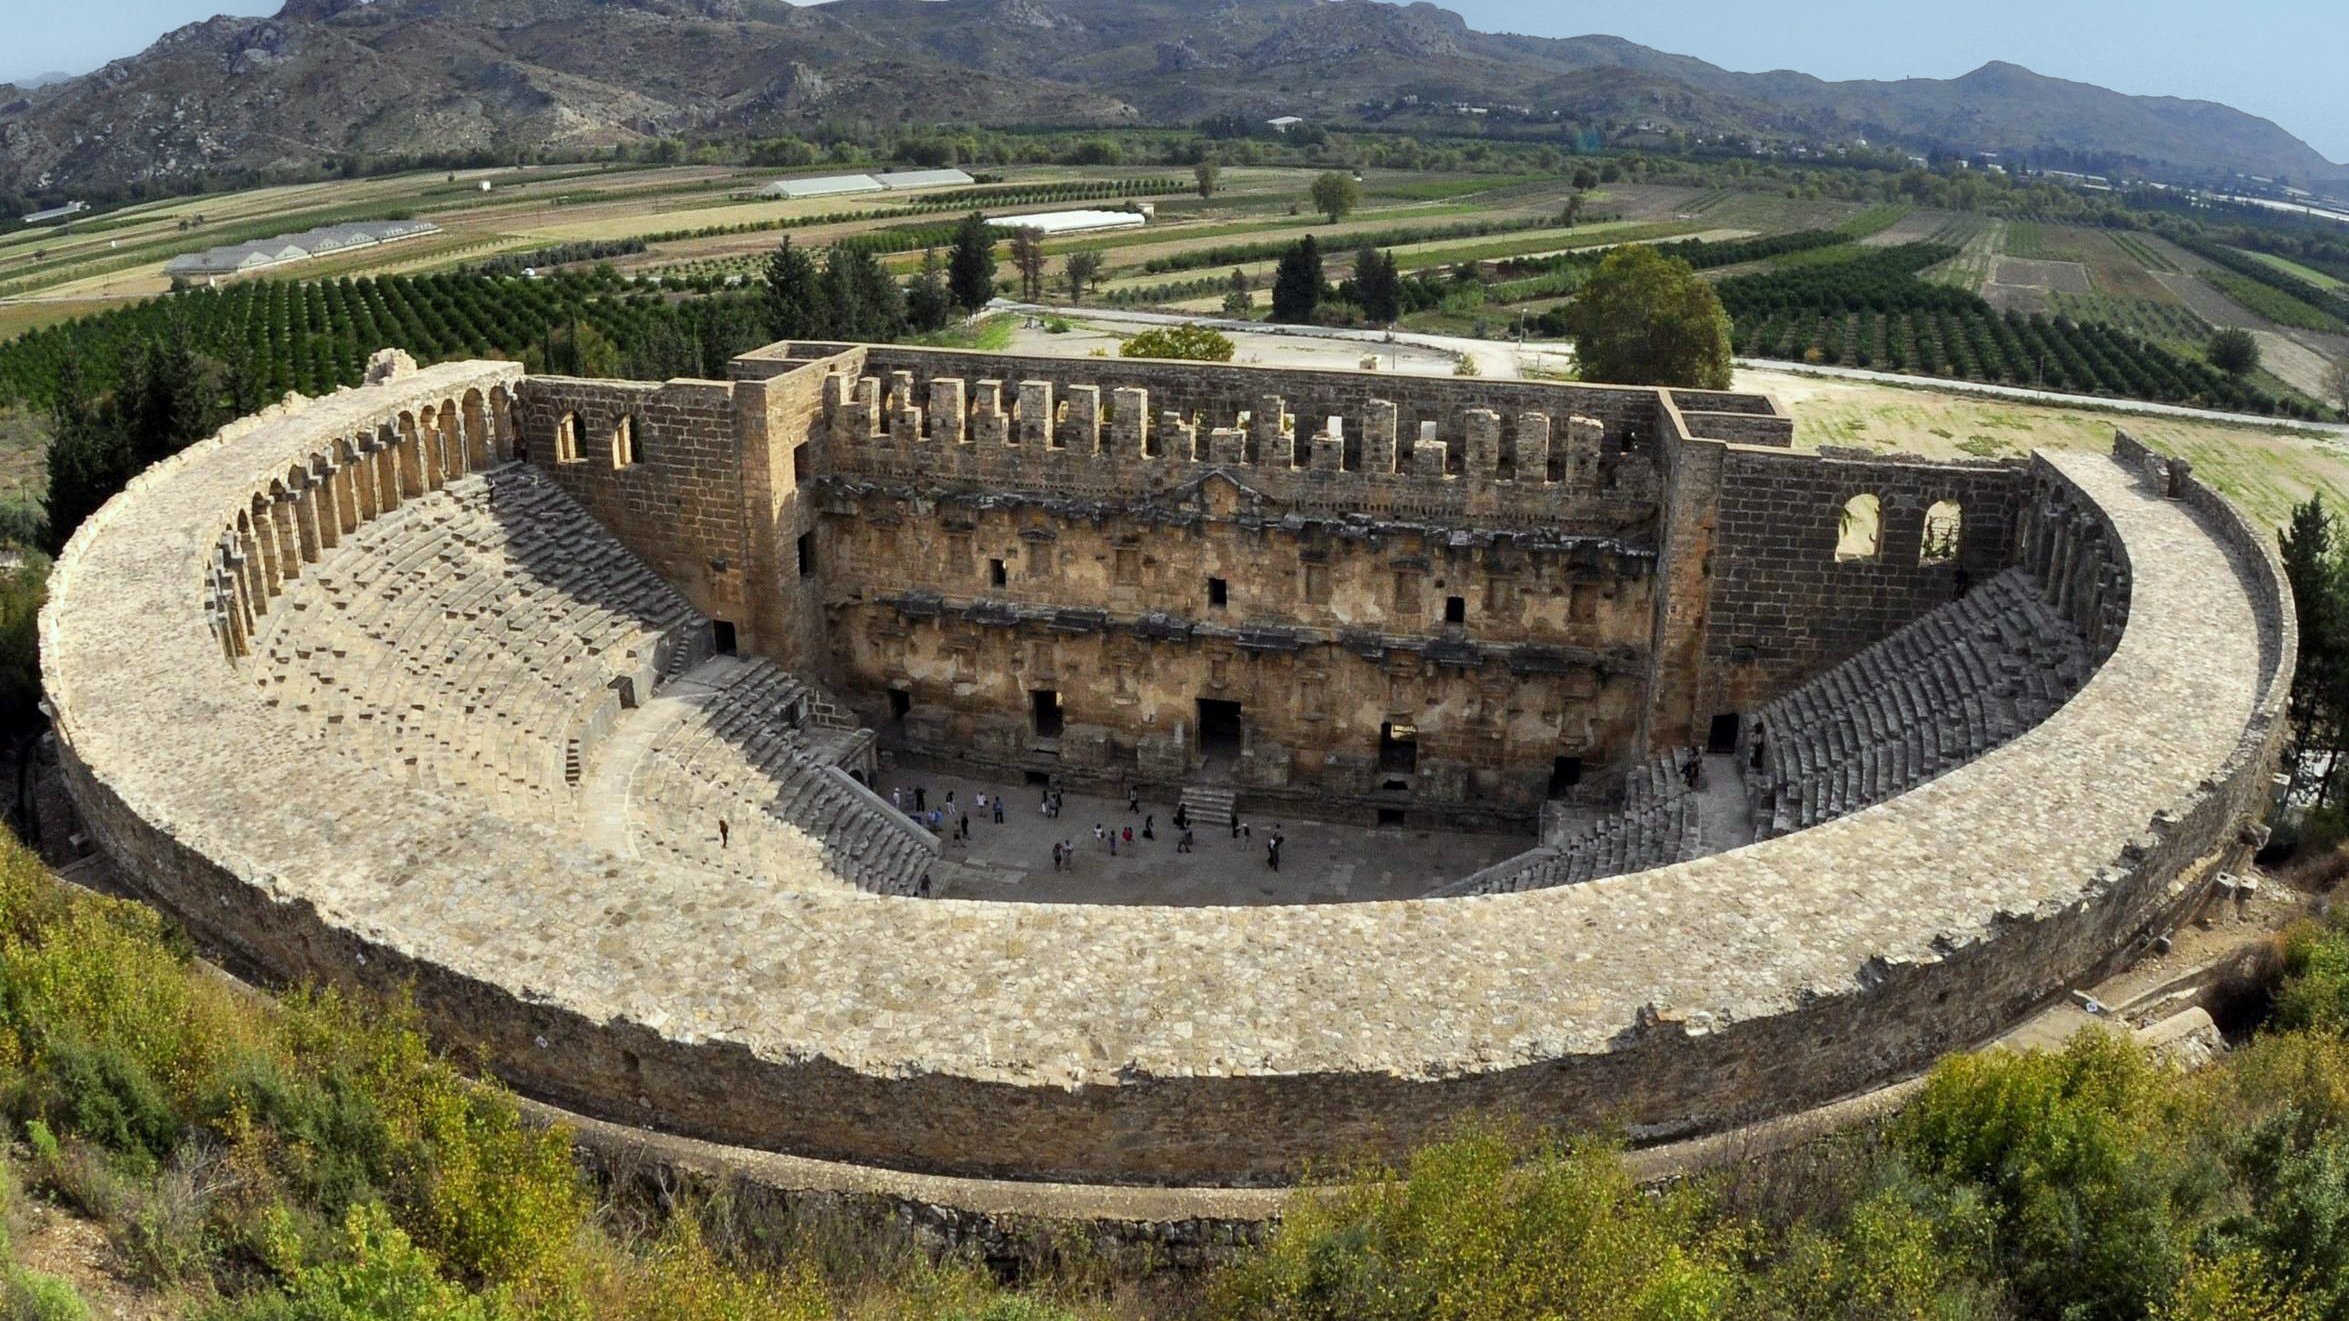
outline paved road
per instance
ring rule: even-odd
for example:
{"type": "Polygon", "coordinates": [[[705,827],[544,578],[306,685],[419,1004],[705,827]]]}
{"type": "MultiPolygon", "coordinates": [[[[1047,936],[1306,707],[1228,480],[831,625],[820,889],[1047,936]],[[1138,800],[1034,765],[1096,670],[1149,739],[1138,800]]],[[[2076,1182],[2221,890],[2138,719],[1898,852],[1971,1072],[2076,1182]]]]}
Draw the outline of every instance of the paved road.
{"type": "MultiPolygon", "coordinates": [[[[1229,333],[1415,346],[1475,359],[1481,376],[1515,379],[1536,372],[1565,372],[1574,360],[1570,344],[1545,341],[1511,342],[1411,333],[1301,326],[1119,309],[1099,309],[1018,303],[1000,299],[990,306],[1000,310],[1069,317],[1097,324],[1149,326],[1194,323],[1229,333]]],[[[1972,395],[2057,406],[2349,437],[2349,424],[2300,421],[2158,403],[1840,367],[1740,358],[1735,365],[1744,369],[1972,395]]]]}
{"type": "Polygon", "coordinates": [[[2132,400],[1866,370],[1770,360],[1738,358],[1735,365],[1746,369],[1974,395],[2059,406],[2234,425],[2242,425],[2349,437],[2349,424],[2312,422],[2132,400]]]}

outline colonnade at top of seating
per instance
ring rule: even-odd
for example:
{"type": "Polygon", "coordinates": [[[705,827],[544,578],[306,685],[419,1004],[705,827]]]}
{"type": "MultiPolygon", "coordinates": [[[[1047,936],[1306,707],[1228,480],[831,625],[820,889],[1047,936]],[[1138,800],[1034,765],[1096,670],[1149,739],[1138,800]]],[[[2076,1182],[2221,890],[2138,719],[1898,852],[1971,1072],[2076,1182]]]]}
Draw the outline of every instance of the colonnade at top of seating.
{"type": "Polygon", "coordinates": [[[382,420],[350,433],[320,437],[317,449],[251,494],[248,507],[236,509],[216,539],[206,585],[208,612],[225,654],[231,661],[248,655],[257,624],[286,584],[362,525],[457,478],[513,459],[517,433],[512,392],[504,385],[468,388],[461,396],[420,401],[388,413],[382,420]]]}
{"type": "Polygon", "coordinates": [[[2118,644],[2129,614],[2131,575],[2126,553],[2105,512],[2040,465],[2036,463],[2030,496],[2024,503],[2016,532],[2020,564],[2037,579],[2048,604],[2082,631],[2094,662],[2101,663],[2118,644]]]}
{"type": "Polygon", "coordinates": [[[1398,403],[1376,398],[1358,402],[1358,439],[1350,455],[1345,412],[1292,413],[1281,394],[1265,393],[1227,425],[1208,425],[1198,413],[1164,408],[1153,418],[1151,391],[1141,386],[1102,387],[1034,379],[1011,382],[939,376],[920,382],[912,371],[895,370],[884,379],[832,371],[823,380],[826,426],[838,459],[853,464],[862,451],[935,445],[948,452],[1019,453],[1070,459],[1163,461],[1363,475],[1468,478],[1536,485],[1595,486],[1607,454],[1607,426],[1599,419],[1527,409],[1507,418],[1494,408],[1468,407],[1457,413],[1459,434],[1447,436],[1439,419],[1421,418],[1414,433],[1398,403]]]}

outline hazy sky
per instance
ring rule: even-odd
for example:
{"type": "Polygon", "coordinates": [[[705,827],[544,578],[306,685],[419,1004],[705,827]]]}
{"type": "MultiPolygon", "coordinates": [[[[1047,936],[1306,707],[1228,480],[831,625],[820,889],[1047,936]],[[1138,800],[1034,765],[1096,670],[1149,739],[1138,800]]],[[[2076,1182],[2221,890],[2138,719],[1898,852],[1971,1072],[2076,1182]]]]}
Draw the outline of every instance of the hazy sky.
{"type": "MultiPolygon", "coordinates": [[[[2349,162],[2349,4],[2334,0],[1977,0],[1925,4],[1914,0],[1808,0],[1795,6],[1742,0],[1651,0],[1644,4],[1574,0],[1449,0],[1476,27],[1560,36],[1600,31],[1747,72],[1787,67],[1831,79],[1957,76],[1991,59],[2004,59],[2048,74],[2135,92],[2217,100],[2275,120],[2337,161],[2349,162]]],[[[0,44],[0,79],[87,70],[143,48],[166,29],[222,11],[274,12],[275,0],[2,0],[9,40],[0,44]]]]}

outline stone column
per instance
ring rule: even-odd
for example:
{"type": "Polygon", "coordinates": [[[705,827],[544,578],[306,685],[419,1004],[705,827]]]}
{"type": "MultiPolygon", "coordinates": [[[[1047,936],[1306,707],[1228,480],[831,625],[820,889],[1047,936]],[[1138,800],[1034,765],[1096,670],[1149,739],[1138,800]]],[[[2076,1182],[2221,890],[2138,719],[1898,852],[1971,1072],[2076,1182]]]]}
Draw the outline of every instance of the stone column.
{"type": "Polygon", "coordinates": [[[1397,440],[1398,410],[1392,402],[1372,399],[1366,403],[1364,413],[1363,468],[1365,472],[1376,475],[1387,475],[1397,471],[1397,440]]]}
{"type": "Polygon", "coordinates": [[[973,442],[983,446],[1000,447],[1010,442],[1009,420],[1002,411],[1002,383],[995,379],[975,382],[971,429],[973,442]]]}
{"type": "Polygon", "coordinates": [[[1514,451],[1514,480],[1524,483],[1542,484],[1548,481],[1548,462],[1551,439],[1551,419],[1545,412],[1529,411],[1518,415],[1514,451]]]}
{"type": "Polygon", "coordinates": [[[298,579],[303,558],[292,511],[293,495],[279,486],[269,496],[266,511],[267,526],[274,537],[277,570],[281,583],[298,579]]]}
{"type": "Polygon", "coordinates": [[[321,554],[323,542],[321,524],[318,512],[315,487],[306,480],[290,489],[293,519],[300,561],[310,563],[318,562],[321,554]]]}
{"type": "Polygon", "coordinates": [[[1053,385],[1048,381],[1024,381],[1019,384],[1017,398],[1017,435],[1019,445],[1046,448],[1057,448],[1053,385]]]}
{"type": "Polygon", "coordinates": [[[960,378],[933,378],[929,384],[928,424],[931,439],[946,444],[960,444],[965,442],[967,417],[964,383],[960,378]]]}
{"type": "Polygon", "coordinates": [[[1173,457],[1185,462],[1201,460],[1197,447],[1197,432],[1195,426],[1174,410],[1164,410],[1160,422],[1161,443],[1173,457]]]}
{"type": "Polygon", "coordinates": [[[1468,477],[1488,481],[1497,478],[1501,435],[1501,418],[1496,411],[1481,408],[1468,410],[1465,417],[1465,441],[1464,472],[1468,477]]]}
{"type": "Polygon", "coordinates": [[[1259,398],[1251,415],[1250,433],[1257,462],[1267,467],[1296,467],[1294,448],[1288,441],[1284,398],[1268,395],[1259,398]]]}
{"type": "Polygon", "coordinates": [[[309,466],[309,488],[313,495],[318,543],[322,551],[337,548],[341,538],[341,498],[336,480],[337,468],[328,455],[312,456],[309,466]]]}
{"type": "Polygon", "coordinates": [[[1426,477],[1441,477],[1445,475],[1449,448],[1447,443],[1433,438],[1434,423],[1428,423],[1423,426],[1421,437],[1414,446],[1412,457],[1412,475],[1426,477]]]}
{"type": "Polygon", "coordinates": [[[1342,470],[1344,451],[1343,418],[1335,416],[1327,419],[1323,430],[1311,437],[1309,461],[1313,471],[1334,472],[1342,470]]]}
{"type": "Polygon", "coordinates": [[[1112,415],[1110,423],[1110,446],[1119,457],[1147,456],[1151,453],[1149,427],[1149,394],[1146,388],[1120,387],[1112,391],[1112,415]]]}
{"type": "Polygon", "coordinates": [[[1059,438],[1062,445],[1085,457],[1095,457],[1100,451],[1100,389],[1094,385],[1074,385],[1069,388],[1066,401],[1066,413],[1059,438]]]}
{"type": "Polygon", "coordinates": [[[1575,416],[1568,419],[1564,473],[1564,479],[1567,484],[1578,487],[1588,487],[1597,485],[1603,456],[1604,424],[1592,418],[1575,416]]]}

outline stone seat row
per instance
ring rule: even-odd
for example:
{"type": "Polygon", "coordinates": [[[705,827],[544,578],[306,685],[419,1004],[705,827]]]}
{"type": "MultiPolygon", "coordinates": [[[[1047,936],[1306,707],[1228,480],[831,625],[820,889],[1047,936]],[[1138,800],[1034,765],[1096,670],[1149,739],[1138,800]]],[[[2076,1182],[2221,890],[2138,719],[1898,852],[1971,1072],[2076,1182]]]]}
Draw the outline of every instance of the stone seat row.
{"type": "Polygon", "coordinates": [[[1579,883],[1670,865],[1700,856],[1703,851],[1700,798],[1681,787],[1679,791],[1607,817],[1559,847],[1536,850],[1520,859],[1522,865],[1485,876],[1464,894],[1514,893],[1579,883]]]}
{"type": "Polygon", "coordinates": [[[630,816],[636,835],[668,854],[745,877],[813,879],[828,873],[870,892],[916,894],[936,855],[928,840],[882,801],[863,792],[823,756],[825,746],[836,743],[844,710],[834,699],[765,659],[713,663],[696,673],[698,679],[720,669],[716,691],[656,739],[630,785],[630,816]]]}
{"type": "Polygon", "coordinates": [[[1754,736],[1761,741],[1761,765],[1747,782],[1758,834],[1766,837],[1812,826],[1890,798],[1995,748],[2046,718],[2084,684],[2092,665],[2081,633],[2043,600],[2034,581],[2022,570],[2006,571],[1770,704],[1759,715],[1754,736]]]}
{"type": "Polygon", "coordinates": [[[413,781],[483,790],[541,817],[566,811],[587,745],[614,715],[613,684],[622,680],[650,685],[663,652],[677,650],[702,624],[687,604],[543,477],[517,465],[457,479],[356,529],[328,556],[287,587],[256,647],[262,699],[370,762],[403,770],[413,781]]]}

